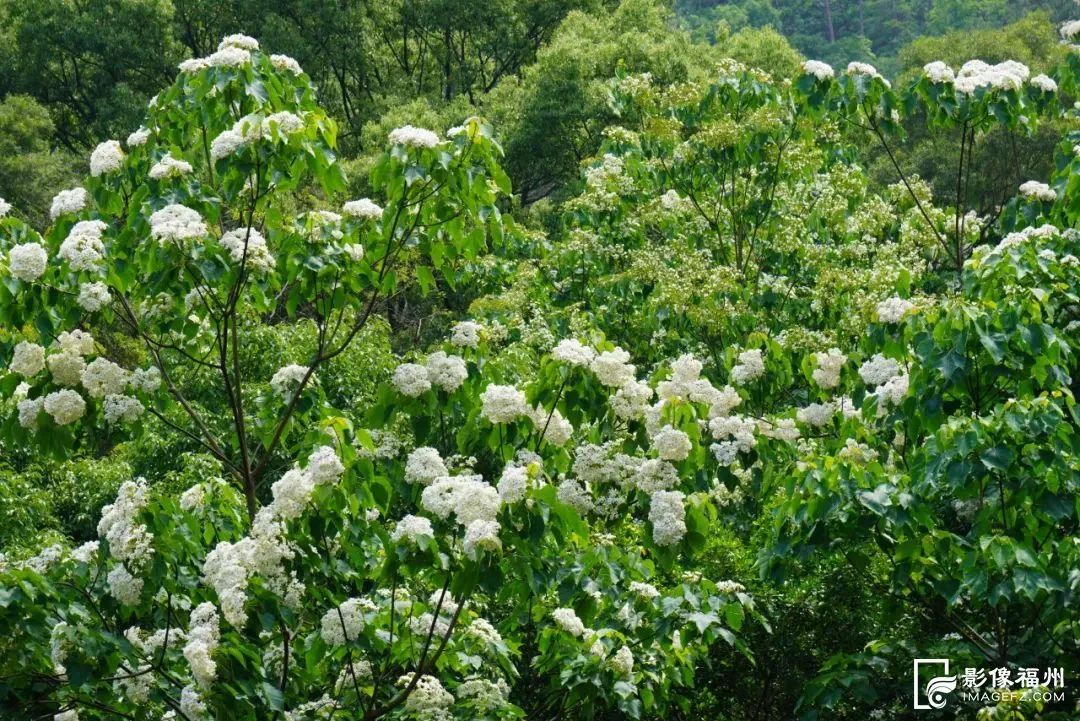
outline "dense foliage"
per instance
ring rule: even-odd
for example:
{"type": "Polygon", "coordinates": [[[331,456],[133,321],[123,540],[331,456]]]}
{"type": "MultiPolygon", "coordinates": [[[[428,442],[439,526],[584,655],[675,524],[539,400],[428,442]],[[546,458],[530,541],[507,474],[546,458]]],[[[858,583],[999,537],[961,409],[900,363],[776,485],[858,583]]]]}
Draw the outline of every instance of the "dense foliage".
{"type": "MultiPolygon", "coordinates": [[[[720,3],[708,46],[672,28],[673,16],[652,1],[547,3],[176,3],[1,3],[6,58],[0,136],[0,496],[0,714],[6,718],[109,719],[906,719],[914,657],[1010,671],[1058,667],[1077,657],[1080,290],[1080,139],[1073,100],[1080,95],[1079,22],[1047,41],[1048,15],[1020,16],[1027,3],[985,3],[976,19],[964,3],[720,3]],[[833,12],[830,43],[852,34],[857,4],[860,46],[900,58],[892,82],[864,61],[840,69],[801,56],[769,23],[807,49],[812,14],[833,12]],[[962,28],[968,33],[935,39],[887,32],[886,13],[911,35],[962,28]],[[79,182],[69,159],[89,143],[89,175],[79,182]],[[110,38],[92,30],[101,23],[137,23],[110,38]]],[[[1066,720],[1078,711],[1076,696],[1044,701],[1046,682],[979,703],[954,701],[934,718],[1066,720]]],[[[692,26],[706,10],[685,2],[692,26]]]]}

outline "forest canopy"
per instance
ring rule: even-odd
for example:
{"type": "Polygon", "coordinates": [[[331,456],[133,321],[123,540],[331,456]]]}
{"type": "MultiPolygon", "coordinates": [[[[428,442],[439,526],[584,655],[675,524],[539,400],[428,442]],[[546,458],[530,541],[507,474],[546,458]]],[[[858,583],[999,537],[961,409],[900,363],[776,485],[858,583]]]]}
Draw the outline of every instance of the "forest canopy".
{"type": "Polygon", "coordinates": [[[616,719],[1065,721],[1080,712],[1069,663],[1079,656],[1080,392],[1080,8],[1070,2],[971,0],[677,0],[312,1],[0,0],[0,673],[0,718],[69,721],[616,719]],[[946,664],[920,677],[918,661],[946,664]]]}

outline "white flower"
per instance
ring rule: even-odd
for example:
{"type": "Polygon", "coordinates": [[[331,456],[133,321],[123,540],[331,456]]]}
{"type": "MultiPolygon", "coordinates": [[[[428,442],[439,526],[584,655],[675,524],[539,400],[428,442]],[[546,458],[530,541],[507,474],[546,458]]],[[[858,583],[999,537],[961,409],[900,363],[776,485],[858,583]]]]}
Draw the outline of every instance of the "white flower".
{"type": "Polygon", "coordinates": [[[382,208],[368,198],[362,198],[360,199],[347,202],[343,205],[342,210],[345,215],[357,218],[364,219],[379,220],[384,212],[382,208]]]}
{"type": "MultiPolygon", "coordinates": [[[[189,684],[182,689],[179,704],[181,713],[192,721],[203,721],[206,717],[206,709],[205,704],[198,692],[193,686],[189,684]]],[[[161,721],[172,721],[163,716],[161,721]]]]}
{"type": "Polygon", "coordinates": [[[71,229],[59,248],[58,257],[68,262],[71,269],[77,271],[97,271],[100,260],[104,257],[104,245],[101,237],[108,226],[101,220],[84,220],[76,223],[71,229]]]}
{"type": "Polygon", "coordinates": [[[293,364],[281,368],[275,373],[270,382],[271,387],[274,393],[284,400],[290,400],[302,381],[307,375],[309,371],[309,367],[293,364]]]}
{"type": "Polygon", "coordinates": [[[428,370],[425,366],[412,363],[400,364],[395,370],[392,379],[393,384],[400,394],[409,397],[418,397],[431,389],[431,382],[428,370]]]}
{"type": "Polygon", "coordinates": [[[438,351],[428,356],[425,363],[430,383],[441,388],[448,393],[454,392],[461,386],[468,376],[467,368],[464,360],[458,356],[448,355],[442,351],[438,351]]]}
{"type": "Polygon", "coordinates": [[[650,494],[658,490],[666,490],[677,484],[679,480],[678,472],[672,464],[664,460],[655,458],[643,461],[633,475],[632,480],[633,486],[645,493],[650,494]]]}
{"type": "Polygon", "coordinates": [[[109,288],[105,283],[101,282],[81,283],[77,302],[83,309],[89,312],[96,312],[109,303],[111,299],[109,288]]]}
{"type": "Polygon", "coordinates": [[[90,159],[90,165],[91,175],[95,177],[120,169],[124,157],[124,153],[118,141],[114,140],[108,140],[98,145],[92,153],[90,159]]]}
{"type": "Polygon", "coordinates": [[[915,307],[911,302],[894,296],[887,299],[877,304],[876,309],[876,314],[878,319],[881,323],[892,324],[901,322],[915,307]]]}
{"type": "Polygon", "coordinates": [[[900,368],[898,362],[890,358],[887,358],[880,354],[876,354],[871,359],[867,361],[860,367],[858,372],[863,381],[868,385],[876,386],[886,382],[893,377],[899,374],[900,368]]]}
{"type": "Polygon", "coordinates": [[[513,422],[517,418],[531,414],[526,401],[525,393],[512,386],[506,385],[489,384],[485,389],[480,398],[482,405],[481,415],[492,424],[513,422]]]}
{"type": "Polygon", "coordinates": [[[270,115],[266,118],[265,123],[266,129],[275,128],[282,134],[289,134],[297,132],[303,129],[304,125],[303,119],[294,113],[287,111],[281,111],[270,115]]]}
{"type": "Polygon", "coordinates": [[[67,389],[63,389],[49,394],[44,398],[44,409],[53,419],[57,425],[66,425],[81,419],[85,413],[86,407],[85,401],[77,392],[67,389]]]}
{"type": "Polygon", "coordinates": [[[499,523],[492,520],[478,519],[471,522],[467,527],[463,543],[464,552],[470,557],[475,558],[478,551],[485,551],[492,552],[501,550],[501,542],[498,535],[500,528],[499,523]]]}
{"type": "MultiPolygon", "coordinates": [[[[421,719],[430,719],[430,721],[448,721],[451,717],[447,710],[454,702],[454,697],[447,691],[443,687],[437,678],[423,674],[414,686],[405,703],[405,707],[414,718],[421,719]]],[[[412,673],[400,677],[397,681],[397,685],[403,688],[408,686],[412,681],[412,673]]]]}
{"type": "Polygon", "coordinates": [[[412,484],[430,485],[436,478],[447,476],[449,472],[438,450],[430,447],[418,447],[409,454],[406,464],[404,474],[405,481],[412,484]]]}
{"type": "Polygon", "coordinates": [[[628,677],[632,676],[634,662],[634,658],[632,652],[627,646],[623,645],[613,655],[609,661],[610,665],[617,675],[624,677],[628,677]]]}
{"type": "Polygon", "coordinates": [[[630,584],[630,591],[642,600],[650,600],[660,597],[660,592],[652,585],[647,583],[635,581],[630,584]]]}
{"type": "Polygon", "coordinates": [[[1064,23],[1060,28],[1060,33],[1062,38],[1067,41],[1073,41],[1080,33],[1080,20],[1075,20],[1064,23]]]}
{"type": "Polygon", "coordinates": [[[450,342],[454,345],[460,347],[465,347],[476,348],[480,340],[479,336],[482,326],[476,322],[470,321],[463,321],[458,323],[453,327],[450,342]]]}
{"type": "Polygon", "coordinates": [[[832,67],[826,63],[815,60],[806,60],[803,65],[803,72],[809,75],[812,75],[821,81],[830,79],[834,77],[834,71],[832,67]]]}
{"type": "Polygon", "coordinates": [[[130,606],[138,604],[144,583],[143,579],[133,576],[123,564],[118,564],[108,573],[106,578],[110,594],[122,604],[130,606]]]}
{"type": "Polygon", "coordinates": [[[420,536],[434,537],[434,532],[430,521],[426,518],[413,515],[407,515],[397,523],[390,539],[397,542],[403,539],[412,543],[416,543],[416,539],[420,536]]]}
{"type": "Polygon", "coordinates": [[[140,418],[145,409],[139,400],[130,396],[114,394],[105,397],[104,406],[104,415],[106,422],[110,424],[121,423],[132,423],[140,418]]]}
{"type": "Polygon", "coordinates": [[[588,367],[590,363],[594,360],[596,353],[592,348],[584,345],[575,339],[563,339],[552,351],[552,357],[556,360],[572,365],[588,367]]]}
{"type": "Polygon", "coordinates": [[[838,350],[840,349],[832,348],[823,353],[816,353],[815,357],[819,367],[812,372],[812,379],[823,389],[831,389],[839,386],[841,370],[848,357],[838,350]]]}
{"type": "Polygon", "coordinates": [[[365,250],[362,244],[345,244],[342,249],[352,261],[359,262],[363,258],[365,250]]]}
{"type": "Polygon", "coordinates": [[[623,420],[631,420],[641,418],[645,413],[653,396],[654,391],[647,383],[631,380],[625,384],[609,399],[613,411],[617,417],[623,420]]]}
{"type": "Polygon", "coordinates": [[[251,60],[251,56],[250,51],[239,47],[231,46],[227,46],[213,53],[205,59],[210,66],[217,67],[237,67],[250,64],[251,60]]]}
{"type": "Polygon", "coordinates": [[[230,155],[238,148],[244,144],[245,138],[239,133],[231,129],[221,132],[211,143],[211,157],[215,161],[230,155]]]}
{"type": "Polygon", "coordinates": [[[653,526],[653,541],[660,546],[673,545],[680,542],[685,535],[687,530],[685,523],[685,509],[683,504],[684,494],[679,491],[667,491],[661,490],[652,494],[650,501],[649,521],[653,526]]]}
{"type": "Polygon", "coordinates": [[[122,393],[130,378],[130,373],[118,365],[101,356],[88,364],[81,374],[81,383],[92,398],[102,398],[109,395],[122,393]]]}
{"type": "Polygon", "coordinates": [[[500,499],[503,503],[512,503],[524,500],[526,495],[528,478],[528,469],[523,466],[507,465],[504,469],[497,486],[500,499]]]}
{"type": "Polygon", "coordinates": [[[877,388],[873,394],[878,399],[878,416],[885,415],[885,404],[896,405],[901,403],[903,399],[907,394],[909,386],[909,378],[908,374],[904,373],[895,376],[891,378],[877,388]]]}
{"type": "Polygon", "coordinates": [[[36,430],[38,427],[38,418],[43,408],[44,398],[38,397],[39,398],[21,400],[17,404],[18,418],[20,426],[27,429],[36,430]]]}
{"type": "Polygon", "coordinates": [[[302,74],[302,68],[296,60],[289,56],[281,54],[272,54],[270,57],[271,64],[275,69],[288,71],[296,75],[302,74]]]}
{"type": "Polygon", "coordinates": [[[935,61],[925,65],[923,69],[924,75],[932,82],[937,84],[954,82],[955,74],[951,67],[941,61],[935,61]]]}
{"type": "Polygon", "coordinates": [[[55,714],[52,721],[80,721],[80,718],[76,709],[71,709],[55,714]]]}
{"type": "Polygon", "coordinates": [[[212,656],[217,647],[220,637],[219,619],[217,610],[212,603],[204,602],[194,609],[190,616],[188,639],[183,651],[183,655],[190,665],[193,677],[202,688],[209,688],[215,679],[217,668],[212,656]]]}
{"type": "Polygon", "coordinates": [[[178,68],[182,73],[193,74],[209,68],[210,64],[208,58],[190,58],[179,63],[178,68]]]}
{"type": "Polygon", "coordinates": [[[1048,185],[1034,180],[1029,180],[1020,185],[1019,190],[1020,195],[1026,199],[1031,200],[1037,200],[1045,202],[1053,202],[1057,196],[1055,191],[1048,185]]]}
{"type": "Polygon", "coordinates": [[[556,608],[551,614],[553,619],[562,630],[576,637],[580,637],[585,634],[586,628],[574,610],[570,608],[556,608]]]}
{"type": "Polygon", "coordinates": [[[65,350],[60,353],[50,355],[47,359],[47,364],[54,381],[58,385],[66,387],[73,387],[81,384],[82,374],[86,367],[86,363],[82,356],[72,350],[65,350]]]}
{"type": "Polygon", "coordinates": [[[132,389],[149,394],[156,392],[160,386],[161,382],[161,375],[159,370],[155,367],[151,366],[146,369],[137,369],[133,372],[129,382],[132,389]]]}
{"type": "Polygon", "coordinates": [[[404,145],[417,148],[432,148],[438,145],[440,141],[437,134],[429,130],[418,128],[410,125],[406,125],[392,131],[389,135],[389,142],[393,145],[404,145]]]}
{"type": "Polygon", "coordinates": [[[78,329],[62,332],[57,338],[57,343],[63,351],[70,352],[83,356],[91,354],[95,352],[95,343],[93,337],[88,333],[78,329]]]}
{"type": "Polygon", "coordinates": [[[493,521],[496,517],[501,506],[501,500],[496,489],[488,484],[481,481],[473,481],[458,486],[457,492],[453,496],[455,519],[463,526],[467,528],[477,520],[493,521]]]}
{"type": "Polygon", "coordinates": [[[614,350],[601,352],[592,360],[589,367],[596,376],[600,383],[609,387],[620,388],[635,380],[636,367],[629,363],[630,357],[628,352],[620,348],[615,348],[614,350]]]}
{"type": "Polygon", "coordinates": [[[836,413],[836,404],[832,402],[828,402],[823,404],[813,403],[798,410],[796,415],[797,421],[816,427],[823,426],[831,422],[836,413]]]}
{"type": "Polygon", "coordinates": [[[733,367],[731,371],[731,378],[734,383],[741,385],[754,381],[764,375],[765,371],[765,367],[761,349],[752,349],[740,353],[738,357],[738,364],[733,367]]]}
{"type": "Polygon", "coordinates": [[[321,624],[321,636],[330,646],[340,646],[356,640],[366,624],[364,614],[373,612],[377,609],[372,602],[365,598],[349,598],[337,608],[329,611],[323,616],[321,624]]]}
{"type": "Polygon", "coordinates": [[[270,512],[279,518],[287,520],[297,518],[304,512],[314,490],[314,480],[311,475],[298,468],[293,467],[272,485],[273,501],[270,512]]]}
{"type": "Polygon", "coordinates": [[[43,246],[35,242],[13,246],[9,252],[9,267],[12,276],[25,282],[33,282],[42,276],[46,268],[47,254],[43,246]]]}
{"type": "Polygon", "coordinates": [[[45,368],[45,359],[44,348],[37,344],[26,341],[21,341],[15,346],[9,368],[13,372],[28,378],[36,375],[45,368]]]}
{"type": "Polygon", "coordinates": [[[140,127],[129,135],[126,142],[129,148],[142,146],[146,143],[150,135],[150,131],[144,127],[140,127]]]}
{"type": "Polygon", "coordinates": [[[167,154],[160,159],[149,171],[149,178],[158,180],[181,176],[193,172],[191,164],[181,159],[174,158],[171,154],[167,154]]]}
{"type": "Polygon", "coordinates": [[[242,34],[230,34],[223,38],[218,45],[218,50],[223,50],[229,47],[234,47],[250,51],[259,50],[259,44],[257,40],[249,36],[242,34]]]}
{"type": "Polygon", "coordinates": [[[686,459],[693,447],[687,434],[680,430],[674,429],[671,425],[667,425],[652,437],[652,444],[660,459],[671,461],[680,461],[686,459]]]}
{"type": "Polygon", "coordinates": [[[245,267],[267,272],[273,269],[276,265],[276,260],[270,251],[263,235],[256,228],[239,228],[227,232],[221,236],[220,242],[228,251],[233,262],[239,264],[243,262],[245,267]]]}
{"type": "Polygon", "coordinates": [[[1031,78],[1030,81],[1031,85],[1045,92],[1050,93],[1057,92],[1058,88],[1057,83],[1051,78],[1044,74],[1040,74],[1031,78]]]}
{"type": "Polygon", "coordinates": [[[164,247],[167,243],[172,242],[179,244],[185,240],[203,237],[207,235],[207,226],[200,214],[195,210],[179,204],[170,204],[152,214],[150,218],[151,234],[164,247]]]}
{"type": "Polygon", "coordinates": [[[855,75],[861,75],[880,79],[888,88],[891,84],[884,78],[880,74],[874,66],[870,64],[862,62],[850,62],[846,69],[845,73],[850,76],[855,75]]]}
{"type": "Polygon", "coordinates": [[[89,197],[87,191],[83,188],[78,187],[61,191],[53,198],[50,210],[50,218],[54,220],[61,215],[69,213],[76,213],[84,209],[89,201],[89,197]]]}
{"type": "Polygon", "coordinates": [[[206,486],[200,482],[186,489],[181,495],[180,500],[180,506],[183,511],[191,512],[203,506],[206,494],[206,486]]]}
{"type": "Polygon", "coordinates": [[[0,218],[5,217],[9,212],[12,207],[10,203],[6,201],[2,198],[0,198],[0,218]]]}
{"type": "Polygon", "coordinates": [[[542,440],[556,446],[562,446],[571,438],[574,430],[572,425],[557,408],[549,413],[539,405],[532,411],[532,419],[536,428],[540,431],[542,440]]]}

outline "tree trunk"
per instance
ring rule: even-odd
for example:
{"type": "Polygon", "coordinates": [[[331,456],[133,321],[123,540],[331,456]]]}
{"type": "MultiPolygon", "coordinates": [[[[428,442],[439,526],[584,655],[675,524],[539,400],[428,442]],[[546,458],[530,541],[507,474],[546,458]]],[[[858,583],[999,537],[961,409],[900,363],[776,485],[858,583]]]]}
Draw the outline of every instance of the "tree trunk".
{"type": "Polygon", "coordinates": [[[835,43],[835,35],[832,17],[830,0],[824,0],[824,15],[826,27],[826,32],[829,43],[835,43]]]}

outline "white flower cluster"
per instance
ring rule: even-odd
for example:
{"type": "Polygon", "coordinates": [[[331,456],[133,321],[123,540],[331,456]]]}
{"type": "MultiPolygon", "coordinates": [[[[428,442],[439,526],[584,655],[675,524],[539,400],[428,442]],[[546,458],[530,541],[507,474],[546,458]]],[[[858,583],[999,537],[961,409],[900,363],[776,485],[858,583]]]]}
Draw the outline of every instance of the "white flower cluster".
{"type": "Polygon", "coordinates": [[[814,354],[818,367],[812,373],[813,380],[821,388],[827,390],[835,388],[839,385],[841,371],[848,357],[836,348],[832,348],[825,352],[814,354]]]}
{"type": "Polygon", "coordinates": [[[321,619],[321,636],[330,646],[342,646],[356,640],[366,625],[365,614],[370,614],[377,611],[376,605],[367,598],[348,598],[338,607],[330,610],[321,619]]]}
{"type": "Polygon", "coordinates": [[[204,237],[207,233],[207,226],[201,215],[195,210],[179,204],[170,204],[155,212],[150,217],[151,234],[163,247],[170,243],[181,244],[186,240],[204,237]]]}
{"type": "Polygon", "coordinates": [[[96,312],[110,303],[111,299],[109,287],[102,282],[81,283],[77,300],[78,305],[88,312],[96,312]]]}
{"type": "Polygon", "coordinates": [[[509,423],[523,416],[530,416],[531,410],[527,403],[525,394],[513,386],[493,384],[489,384],[480,396],[482,406],[481,415],[492,424],[509,423]]]}
{"type": "Polygon", "coordinates": [[[628,352],[620,348],[615,348],[614,350],[601,352],[590,362],[590,368],[602,385],[614,388],[621,388],[627,384],[636,380],[636,367],[629,363],[630,357],[628,352]]]}
{"type": "Polygon", "coordinates": [[[878,416],[884,415],[886,410],[886,405],[899,405],[907,394],[909,386],[909,376],[905,372],[894,376],[876,388],[873,394],[876,397],[878,405],[878,416]]]}
{"type": "Polygon", "coordinates": [[[416,148],[427,149],[433,148],[438,145],[440,141],[437,134],[429,130],[415,127],[411,125],[406,125],[392,131],[389,135],[389,142],[393,145],[403,145],[416,148]]]}
{"type": "Polygon", "coordinates": [[[889,81],[882,76],[873,65],[862,62],[850,62],[844,73],[850,76],[860,75],[879,79],[884,83],[886,87],[891,87],[889,81]]]}
{"type": "Polygon", "coordinates": [[[87,205],[89,200],[88,192],[83,188],[78,187],[61,191],[53,198],[50,210],[50,218],[53,220],[64,214],[81,212],[87,205]]]}
{"type": "MultiPolygon", "coordinates": [[[[272,377],[270,383],[272,391],[283,400],[290,401],[298,389],[301,382],[307,375],[310,369],[306,366],[291,364],[279,369],[272,377]]],[[[310,382],[314,381],[315,376],[312,374],[310,382]]]]}
{"type": "Polygon", "coordinates": [[[719,463],[723,465],[729,465],[735,461],[739,453],[747,453],[756,447],[757,441],[755,434],[756,425],[753,420],[738,416],[718,416],[710,420],[709,427],[714,439],[718,441],[711,446],[711,450],[719,463]]]}
{"type": "Polygon", "coordinates": [[[296,75],[300,75],[304,72],[298,62],[293,58],[289,56],[281,54],[272,54],[270,57],[271,64],[275,69],[288,71],[296,75]]]}
{"type": "Polygon", "coordinates": [[[686,432],[673,428],[670,424],[665,426],[658,432],[652,436],[652,444],[660,459],[668,461],[680,461],[686,459],[692,449],[692,444],[686,432]]]}
{"type": "Polygon", "coordinates": [[[480,341],[480,334],[483,328],[480,324],[473,321],[463,321],[458,323],[453,327],[450,341],[454,346],[463,347],[476,348],[480,341]]]}
{"type": "Polygon", "coordinates": [[[404,473],[405,482],[413,484],[430,485],[438,478],[449,474],[447,467],[437,449],[429,447],[418,447],[408,455],[404,473]]]}
{"type": "Polygon", "coordinates": [[[245,143],[245,138],[239,133],[234,130],[230,129],[224,131],[215,137],[211,143],[210,153],[213,160],[218,160],[226,157],[232,154],[245,143]]]}
{"type": "Polygon", "coordinates": [[[193,168],[189,162],[173,157],[171,153],[165,155],[153,166],[149,172],[150,179],[160,180],[183,176],[192,172],[193,168]]]}
{"type": "MultiPolygon", "coordinates": [[[[419,719],[427,719],[431,721],[444,721],[450,718],[448,709],[454,704],[454,696],[446,691],[438,679],[429,675],[422,675],[414,686],[405,703],[405,708],[419,719]]],[[[398,679],[397,686],[405,688],[413,681],[413,674],[407,674],[398,679]]]]}
{"type": "Polygon", "coordinates": [[[1030,79],[1030,84],[1042,91],[1048,93],[1055,93],[1058,89],[1057,83],[1051,78],[1044,74],[1038,74],[1030,79]]]}
{"type": "Polygon", "coordinates": [[[551,615],[556,624],[564,631],[575,637],[583,637],[586,633],[586,628],[574,610],[570,608],[558,608],[552,611],[551,615]]]}
{"type": "Polygon", "coordinates": [[[96,177],[118,170],[121,166],[124,158],[124,153],[118,141],[114,140],[109,140],[99,144],[92,153],[90,159],[91,176],[96,177]]]}
{"type": "Polygon", "coordinates": [[[33,242],[13,246],[8,254],[9,268],[12,276],[24,282],[34,282],[44,274],[47,261],[47,252],[41,244],[33,242]]]}
{"type": "Polygon", "coordinates": [[[13,372],[28,378],[35,376],[45,368],[45,355],[44,348],[37,344],[26,341],[22,341],[15,346],[9,369],[13,372]]]}
{"type": "Polygon", "coordinates": [[[909,301],[893,296],[877,304],[876,309],[877,318],[879,322],[887,324],[895,324],[901,322],[907,314],[914,310],[915,306],[909,301]]]}
{"type": "Polygon", "coordinates": [[[555,360],[572,365],[588,367],[595,358],[596,354],[592,348],[584,345],[575,339],[563,339],[552,350],[551,355],[555,360]]]}
{"type": "Polygon", "coordinates": [[[900,369],[899,365],[896,360],[886,357],[881,354],[875,354],[872,358],[868,360],[860,367],[858,372],[863,381],[868,385],[875,386],[885,383],[899,373],[900,369]]]}
{"type": "Polygon", "coordinates": [[[1073,20],[1063,24],[1060,28],[1060,34],[1063,40],[1070,42],[1074,41],[1080,33],[1080,20],[1073,20]]]}
{"type": "Polygon", "coordinates": [[[621,677],[628,678],[632,676],[634,662],[634,658],[632,652],[627,646],[622,645],[611,658],[609,662],[614,672],[621,677]]]}
{"type": "Polygon", "coordinates": [[[646,382],[628,381],[609,399],[613,411],[617,417],[623,420],[632,420],[641,418],[649,407],[654,391],[646,382]]]}
{"type": "Polygon", "coordinates": [[[764,375],[765,371],[764,360],[760,349],[750,349],[739,354],[738,359],[738,363],[731,369],[731,378],[733,382],[739,385],[744,385],[758,379],[764,375]]]}
{"type": "Polygon", "coordinates": [[[83,386],[91,397],[100,399],[110,395],[123,393],[130,379],[130,373],[118,365],[103,357],[99,357],[89,363],[82,372],[80,379],[83,386]]]}
{"type": "Polygon", "coordinates": [[[111,394],[106,396],[104,400],[103,413],[106,423],[110,424],[127,423],[132,423],[138,420],[145,412],[145,408],[139,400],[130,396],[119,394],[111,394]]]}
{"type": "Polygon", "coordinates": [[[58,257],[68,262],[72,270],[79,271],[96,271],[99,263],[104,256],[104,245],[102,239],[103,234],[108,226],[101,220],[86,220],[77,222],[71,229],[59,248],[58,257]]]}
{"type": "Polygon", "coordinates": [[[650,502],[649,520],[653,527],[653,541],[660,546],[673,545],[680,542],[686,534],[687,528],[685,522],[684,494],[679,491],[672,491],[658,490],[651,495],[650,502]]]}
{"type": "Polygon", "coordinates": [[[449,393],[456,391],[468,377],[467,366],[461,357],[447,354],[442,351],[436,351],[426,358],[425,364],[407,363],[399,365],[395,370],[392,381],[399,393],[408,397],[417,397],[430,390],[433,385],[449,393]]]}
{"type": "Polygon", "coordinates": [[[256,228],[239,228],[227,232],[221,236],[220,242],[229,253],[232,260],[238,264],[244,261],[245,267],[264,272],[268,272],[276,266],[276,260],[270,252],[265,238],[256,228]]]}
{"type": "Polygon", "coordinates": [[[1019,186],[1019,192],[1022,197],[1028,200],[1036,200],[1044,202],[1054,202],[1057,197],[1056,193],[1048,184],[1033,180],[1029,180],[1019,186]]]}
{"type": "Polygon", "coordinates": [[[218,645],[220,638],[219,618],[217,610],[212,603],[203,602],[191,612],[187,640],[183,653],[191,668],[192,674],[199,686],[206,690],[212,685],[216,677],[217,667],[212,657],[218,645]]]}
{"type": "Polygon", "coordinates": [[[143,126],[130,133],[126,141],[129,148],[142,146],[147,142],[150,136],[150,130],[143,126]]]}
{"type": "Polygon", "coordinates": [[[403,539],[411,543],[416,543],[418,537],[423,536],[434,537],[434,531],[431,523],[429,519],[423,517],[412,515],[405,515],[396,525],[391,535],[391,539],[397,543],[403,539]]]}
{"type": "Polygon", "coordinates": [[[629,587],[630,592],[634,594],[638,599],[648,601],[659,598],[660,592],[651,584],[643,582],[633,581],[629,587]]]}
{"type": "Polygon", "coordinates": [[[796,414],[796,419],[800,422],[815,427],[820,427],[831,423],[837,412],[837,405],[833,402],[828,402],[824,403],[812,403],[798,410],[796,414]]]}
{"type": "Polygon", "coordinates": [[[136,605],[143,587],[143,579],[134,576],[129,569],[140,570],[146,567],[153,554],[153,535],[144,524],[138,522],[138,515],[146,505],[148,492],[144,479],[128,481],[121,485],[114,503],[106,505],[102,510],[102,516],[97,528],[99,537],[108,542],[110,554],[122,563],[112,569],[106,578],[111,594],[124,605],[136,605]]]}
{"type": "Polygon", "coordinates": [[[803,65],[803,71],[805,74],[812,75],[820,81],[828,80],[834,77],[834,70],[829,64],[815,60],[806,60],[803,65]]]}
{"type": "Polygon", "coordinates": [[[4,217],[9,213],[12,205],[1,197],[0,198],[0,218],[4,217]]]}
{"type": "Polygon", "coordinates": [[[942,61],[934,61],[925,65],[923,69],[924,75],[933,83],[937,84],[952,83],[955,79],[955,74],[952,68],[942,61]]]}
{"type": "Polygon", "coordinates": [[[383,214],[383,209],[369,198],[360,198],[360,199],[347,202],[342,206],[342,211],[345,215],[361,219],[380,220],[383,214]]]}
{"type": "Polygon", "coordinates": [[[971,95],[981,88],[990,88],[1002,90],[1019,90],[1031,75],[1028,67],[1016,61],[1009,60],[995,65],[991,65],[980,60],[971,60],[964,64],[956,74],[953,87],[960,93],[966,95],[971,95]]]}
{"type": "Polygon", "coordinates": [[[67,425],[81,419],[85,413],[86,405],[82,397],[75,390],[63,389],[44,396],[43,407],[57,425],[67,425]]]}

